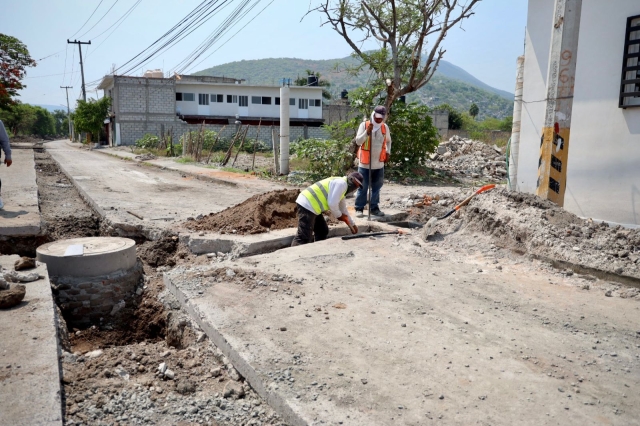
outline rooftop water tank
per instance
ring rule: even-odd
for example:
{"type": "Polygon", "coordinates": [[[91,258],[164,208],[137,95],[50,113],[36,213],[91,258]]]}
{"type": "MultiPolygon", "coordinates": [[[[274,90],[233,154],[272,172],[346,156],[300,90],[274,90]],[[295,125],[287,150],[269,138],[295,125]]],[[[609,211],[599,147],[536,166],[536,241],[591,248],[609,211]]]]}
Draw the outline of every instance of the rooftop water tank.
{"type": "Polygon", "coordinates": [[[144,78],[163,78],[164,76],[162,70],[158,69],[154,70],[148,70],[143,74],[144,78]]]}
{"type": "Polygon", "coordinates": [[[312,87],[318,86],[318,77],[314,75],[309,75],[308,78],[308,86],[314,86],[312,87]]]}

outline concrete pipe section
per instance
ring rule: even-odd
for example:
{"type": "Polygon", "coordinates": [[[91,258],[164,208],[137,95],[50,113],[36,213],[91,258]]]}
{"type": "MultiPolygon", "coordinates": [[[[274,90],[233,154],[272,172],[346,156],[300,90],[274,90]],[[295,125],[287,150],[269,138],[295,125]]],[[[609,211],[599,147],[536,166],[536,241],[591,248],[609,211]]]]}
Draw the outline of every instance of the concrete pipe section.
{"type": "Polygon", "coordinates": [[[112,237],[86,237],[56,241],[40,246],[37,250],[37,260],[46,264],[56,299],[69,326],[83,327],[93,324],[104,325],[126,320],[123,316],[125,307],[131,306],[138,286],[142,284],[142,267],[136,256],[135,241],[126,238],[112,237]]]}

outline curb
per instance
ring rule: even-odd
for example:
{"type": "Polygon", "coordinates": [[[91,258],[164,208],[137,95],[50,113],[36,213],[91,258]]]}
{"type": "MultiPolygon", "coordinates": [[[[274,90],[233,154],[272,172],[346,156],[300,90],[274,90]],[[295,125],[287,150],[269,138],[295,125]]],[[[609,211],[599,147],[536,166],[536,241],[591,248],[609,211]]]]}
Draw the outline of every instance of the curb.
{"type": "Polygon", "coordinates": [[[229,181],[222,179],[209,176],[202,175],[197,173],[186,171],[157,164],[146,161],[142,161],[119,156],[108,152],[105,152],[99,149],[91,151],[96,152],[116,158],[125,161],[133,161],[140,164],[157,168],[161,170],[166,170],[183,174],[194,178],[199,180],[235,187],[239,185],[235,182],[229,181]]]}

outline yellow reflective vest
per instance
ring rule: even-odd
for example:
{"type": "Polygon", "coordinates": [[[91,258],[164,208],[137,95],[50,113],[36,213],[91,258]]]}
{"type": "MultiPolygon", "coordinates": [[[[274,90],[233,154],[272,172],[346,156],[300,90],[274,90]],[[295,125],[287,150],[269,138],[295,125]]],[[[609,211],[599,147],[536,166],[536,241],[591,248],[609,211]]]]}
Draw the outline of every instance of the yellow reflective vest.
{"type": "MultiPolygon", "coordinates": [[[[329,186],[331,181],[335,179],[343,179],[346,183],[347,179],[346,177],[329,177],[314,184],[305,189],[301,193],[310,203],[314,210],[314,212],[318,215],[325,211],[329,210],[328,198],[329,194],[329,186]]],[[[345,197],[343,193],[341,199],[345,197]]]]}

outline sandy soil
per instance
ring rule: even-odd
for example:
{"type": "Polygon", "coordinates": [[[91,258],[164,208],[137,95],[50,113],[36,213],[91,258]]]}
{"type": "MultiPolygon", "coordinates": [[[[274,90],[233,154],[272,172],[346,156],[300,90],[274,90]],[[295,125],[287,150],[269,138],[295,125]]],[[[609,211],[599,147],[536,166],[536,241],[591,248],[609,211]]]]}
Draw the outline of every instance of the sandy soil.
{"type": "Polygon", "coordinates": [[[222,233],[231,233],[240,235],[262,233],[266,231],[297,227],[297,209],[295,201],[301,191],[295,190],[280,190],[254,196],[235,206],[218,213],[210,214],[200,219],[186,222],[185,227],[193,231],[214,231],[222,233]]]}

